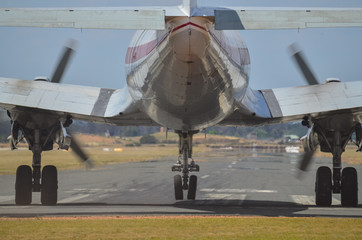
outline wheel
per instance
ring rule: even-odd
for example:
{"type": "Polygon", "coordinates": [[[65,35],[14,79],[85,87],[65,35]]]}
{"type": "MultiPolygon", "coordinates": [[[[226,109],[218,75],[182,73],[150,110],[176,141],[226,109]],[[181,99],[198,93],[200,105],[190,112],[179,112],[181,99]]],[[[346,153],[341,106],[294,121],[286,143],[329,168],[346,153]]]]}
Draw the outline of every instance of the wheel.
{"type": "Polygon", "coordinates": [[[57,199],[58,179],[56,166],[48,165],[43,168],[42,172],[42,176],[41,199],[41,203],[45,205],[54,205],[57,203],[57,199]]]}
{"type": "Polygon", "coordinates": [[[175,198],[177,200],[183,200],[183,194],[182,183],[182,179],[180,175],[175,175],[174,178],[174,182],[175,198]]]}
{"type": "Polygon", "coordinates": [[[32,198],[32,170],[30,166],[24,165],[22,165],[17,168],[16,176],[15,191],[15,203],[18,205],[27,205],[31,204],[32,198]]]}
{"type": "Polygon", "coordinates": [[[348,167],[343,169],[342,173],[341,186],[341,202],[342,206],[353,207],[357,206],[358,204],[358,187],[357,172],[355,168],[352,167],[348,167]]]}
{"type": "Polygon", "coordinates": [[[189,186],[187,198],[190,200],[195,200],[196,195],[197,183],[197,176],[193,175],[191,175],[189,181],[189,186]]]}
{"type": "Polygon", "coordinates": [[[326,207],[331,206],[332,200],[332,174],[330,169],[331,168],[324,166],[318,168],[316,175],[315,191],[316,193],[315,199],[317,207],[318,206],[322,206],[326,207]]]}

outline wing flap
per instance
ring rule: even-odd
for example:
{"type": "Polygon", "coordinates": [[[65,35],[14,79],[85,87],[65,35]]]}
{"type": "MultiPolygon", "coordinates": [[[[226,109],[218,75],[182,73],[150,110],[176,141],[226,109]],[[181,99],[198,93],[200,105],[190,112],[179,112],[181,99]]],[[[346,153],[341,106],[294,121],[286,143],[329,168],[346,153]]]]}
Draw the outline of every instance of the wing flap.
{"type": "Polygon", "coordinates": [[[332,27],[362,27],[362,9],[342,9],[310,9],[312,10],[305,9],[301,10],[285,9],[253,10],[215,10],[215,30],[245,30],[268,29],[290,29],[332,27]]]}
{"type": "Polygon", "coordinates": [[[0,8],[0,26],[31,27],[67,28],[92,29],[159,29],[161,30],[165,28],[165,12],[162,10],[136,10],[96,9],[8,9],[0,8]]]}

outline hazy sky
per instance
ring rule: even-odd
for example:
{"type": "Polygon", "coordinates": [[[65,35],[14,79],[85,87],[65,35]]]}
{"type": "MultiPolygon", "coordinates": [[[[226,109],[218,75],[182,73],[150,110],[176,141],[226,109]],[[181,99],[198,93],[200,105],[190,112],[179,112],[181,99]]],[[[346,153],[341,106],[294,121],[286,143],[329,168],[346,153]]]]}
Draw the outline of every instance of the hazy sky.
{"type": "MultiPolygon", "coordinates": [[[[63,45],[70,38],[78,39],[79,45],[76,54],[64,78],[64,83],[68,83],[111,88],[119,88],[125,85],[124,62],[127,47],[135,31],[125,30],[94,30],[62,29],[30,28],[0,27],[0,76],[32,80],[36,76],[51,76],[63,45]]],[[[320,81],[330,77],[336,77],[344,81],[351,81],[362,80],[362,28],[332,28],[330,29],[277,30],[240,31],[249,49],[251,57],[251,75],[250,84],[253,88],[260,89],[301,85],[305,84],[302,78],[290,58],[287,48],[291,43],[298,42],[303,49],[315,73],[320,81]]],[[[206,1],[199,1],[199,5],[220,6],[266,6],[319,7],[362,7],[362,1],[335,1],[331,0],[323,1],[314,0],[286,1],[258,1],[254,0],[246,1],[206,1]]],[[[41,1],[17,0],[0,0],[0,7],[85,7],[108,6],[125,6],[130,0],[107,1],[75,0],[50,1],[46,0],[41,1]]],[[[160,3],[155,5],[171,5],[178,1],[146,1],[132,0],[132,5],[141,6],[145,2],[151,3],[155,2],[160,3]]]]}

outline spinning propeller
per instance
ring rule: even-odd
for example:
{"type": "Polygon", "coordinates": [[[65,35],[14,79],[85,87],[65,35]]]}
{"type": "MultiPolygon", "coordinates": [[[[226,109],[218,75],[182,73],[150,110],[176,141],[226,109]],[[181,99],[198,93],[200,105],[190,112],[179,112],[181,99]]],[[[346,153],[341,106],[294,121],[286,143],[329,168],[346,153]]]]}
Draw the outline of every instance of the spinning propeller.
{"type": "MultiPolygon", "coordinates": [[[[289,46],[289,48],[290,53],[291,53],[295,63],[298,67],[300,71],[303,75],[306,81],[309,85],[315,85],[319,84],[318,80],[317,79],[311,70],[305,58],[303,53],[298,46],[295,43],[289,46]]],[[[304,150],[305,152],[300,160],[298,168],[302,171],[305,172],[310,164],[314,155],[316,148],[315,146],[311,146],[307,148],[305,146],[304,150]]],[[[304,125],[309,127],[310,129],[307,134],[307,135],[303,137],[303,142],[305,140],[308,145],[310,140],[313,136],[311,136],[313,132],[312,130],[313,126],[308,126],[309,124],[307,119],[304,119],[302,123],[304,125]]]]}
{"type": "Polygon", "coordinates": [[[72,39],[68,42],[67,46],[64,47],[62,56],[61,57],[55,70],[51,79],[51,82],[58,83],[60,83],[62,79],[62,77],[68,65],[71,58],[75,51],[74,50],[75,46],[76,48],[76,41],[72,39]]]}
{"type": "MultiPolygon", "coordinates": [[[[63,75],[66,69],[69,64],[73,54],[75,53],[74,48],[76,47],[76,43],[78,43],[74,40],[72,38],[64,48],[63,52],[55,70],[51,79],[50,82],[55,83],[60,83],[62,80],[63,75]]],[[[93,164],[91,160],[84,151],[81,147],[81,145],[77,142],[75,138],[71,137],[70,147],[73,151],[80,159],[81,162],[85,163],[85,164],[87,168],[92,168],[93,164]]],[[[70,122],[69,124],[65,124],[67,125],[70,126],[70,122]]],[[[68,130],[68,136],[70,135],[68,130]]]]}

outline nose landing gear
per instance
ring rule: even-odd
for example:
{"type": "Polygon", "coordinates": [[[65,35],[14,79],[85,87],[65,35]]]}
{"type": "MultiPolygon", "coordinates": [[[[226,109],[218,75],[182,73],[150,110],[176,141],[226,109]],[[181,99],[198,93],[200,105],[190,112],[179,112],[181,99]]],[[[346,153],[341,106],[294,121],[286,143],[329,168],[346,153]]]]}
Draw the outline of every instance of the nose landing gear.
{"type": "Polygon", "coordinates": [[[192,158],[192,136],[199,131],[192,131],[188,132],[176,131],[179,136],[179,158],[176,164],[172,165],[172,171],[177,172],[175,171],[182,172],[182,176],[180,175],[174,175],[174,180],[175,200],[183,200],[183,190],[188,190],[187,199],[191,200],[195,200],[196,196],[197,182],[197,176],[193,175],[189,176],[189,172],[199,172],[199,167],[192,158]],[[189,164],[189,159],[192,161],[189,164]]]}

